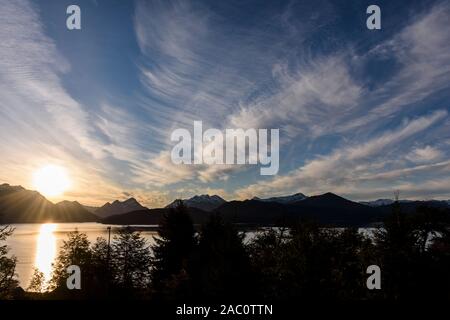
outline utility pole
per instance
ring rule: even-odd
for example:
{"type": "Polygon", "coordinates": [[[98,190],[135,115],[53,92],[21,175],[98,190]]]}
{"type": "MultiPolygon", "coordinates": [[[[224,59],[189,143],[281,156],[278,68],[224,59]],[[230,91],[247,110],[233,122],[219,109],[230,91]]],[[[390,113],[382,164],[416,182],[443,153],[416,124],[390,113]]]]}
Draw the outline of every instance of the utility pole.
{"type": "Polygon", "coordinates": [[[107,227],[108,233],[108,238],[107,255],[107,274],[106,285],[107,297],[109,297],[109,291],[110,273],[110,240],[111,230],[111,226],[109,226],[107,227]]]}
{"type": "Polygon", "coordinates": [[[108,233],[108,244],[107,257],[107,261],[109,267],[110,251],[110,243],[111,227],[109,226],[107,227],[108,233]]]}

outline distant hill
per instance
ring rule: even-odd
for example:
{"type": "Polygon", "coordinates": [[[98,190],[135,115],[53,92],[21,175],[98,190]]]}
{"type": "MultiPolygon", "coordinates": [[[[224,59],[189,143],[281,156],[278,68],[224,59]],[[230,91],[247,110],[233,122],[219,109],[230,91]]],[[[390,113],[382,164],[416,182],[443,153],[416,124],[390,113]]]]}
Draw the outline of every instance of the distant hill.
{"type": "MultiPolygon", "coordinates": [[[[130,225],[155,225],[160,224],[164,214],[168,213],[172,208],[160,208],[156,209],[148,209],[140,210],[122,214],[110,216],[102,220],[102,223],[107,224],[130,225]]],[[[192,219],[194,224],[200,224],[204,223],[208,220],[210,213],[197,208],[188,208],[188,211],[192,219]]]]}
{"type": "MultiPolygon", "coordinates": [[[[449,201],[445,200],[434,200],[418,201],[414,201],[411,200],[407,201],[399,201],[399,205],[402,212],[407,213],[411,213],[415,212],[418,207],[429,207],[443,209],[449,209],[450,211],[450,205],[449,201]]],[[[393,204],[391,204],[387,205],[379,206],[378,208],[381,212],[385,214],[391,212],[393,204]]]]}
{"type": "Polygon", "coordinates": [[[288,213],[288,209],[285,205],[275,202],[268,202],[256,200],[246,200],[242,201],[231,201],[224,204],[213,211],[220,214],[226,220],[235,223],[258,224],[273,224],[285,218],[288,213]]]}
{"type": "Polygon", "coordinates": [[[55,207],[58,214],[64,221],[77,222],[98,221],[98,216],[90,212],[84,208],[81,204],[76,201],[70,202],[72,201],[63,201],[56,204],[55,207]]]}
{"type": "Polygon", "coordinates": [[[285,204],[277,202],[273,202],[257,200],[233,201],[227,203],[214,210],[219,213],[226,219],[236,223],[261,224],[275,224],[281,222],[296,221],[307,218],[315,220],[321,223],[340,226],[366,225],[376,221],[381,215],[378,211],[370,207],[343,198],[331,193],[327,193],[322,195],[314,196],[294,202],[285,204]]]}
{"type": "Polygon", "coordinates": [[[84,209],[79,203],[64,201],[55,205],[39,193],[35,191],[28,190],[20,186],[11,186],[3,183],[0,187],[0,223],[34,223],[57,222],[91,222],[98,221],[98,217],[84,209]]]}
{"type": "Polygon", "coordinates": [[[371,223],[381,221],[383,218],[383,214],[378,210],[372,207],[355,202],[349,200],[332,193],[326,193],[324,194],[310,197],[304,200],[294,203],[289,206],[290,215],[296,217],[311,218],[325,224],[328,224],[340,226],[358,226],[367,225],[371,223]]]}
{"type": "MultiPolygon", "coordinates": [[[[368,226],[382,221],[386,216],[392,212],[392,204],[373,207],[349,200],[332,193],[327,193],[320,195],[313,196],[291,203],[282,203],[257,199],[238,201],[232,201],[224,203],[212,211],[205,211],[194,207],[187,208],[195,224],[205,223],[211,214],[219,214],[226,220],[233,223],[257,226],[266,226],[298,221],[300,219],[310,219],[326,225],[339,226],[368,226]]],[[[143,210],[113,216],[103,219],[102,223],[115,224],[159,224],[163,215],[168,212],[170,208],[143,210]]],[[[448,209],[448,201],[410,201],[399,203],[405,213],[414,212],[418,206],[425,205],[448,209]]]]}
{"type": "Polygon", "coordinates": [[[274,197],[262,199],[257,197],[255,197],[251,200],[255,200],[267,202],[275,202],[283,204],[289,204],[306,199],[308,197],[302,193],[296,193],[296,194],[285,196],[274,197]]]}
{"type": "Polygon", "coordinates": [[[395,202],[394,201],[393,199],[376,199],[378,200],[370,201],[360,201],[359,203],[373,207],[377,207],[385,205],[389,205],[395,202]]]}
{"type": "MultiPolygon", "coordinates": [[[[378,200],[370,201],[360,201],[359,203],[367,205],[374,207],[377,207],[386,205],[390,205],[394,203],[396,201],[392,199],[376,199],[378,200]]],[[[417,201],[414,200],[402,199],[397,201],[400,203],[408,203],[417,202],[417,201]]],[[[436,200],[429,200],[432,201],[438,201],[436,200]]],[[[424,201],[419,201],[419,202],[423,202],[424,201]]]]}
{"type": "Polygon", "coordinates": [[[107,224],[130,225],[155,225],[159,224],[163,215],[168,209],[160,208],[162,209],[144,209],[116,215],[113,215],[102,219],[102,223],[107,224]]]}
{"type": "Polygon", "coordinates": [[[140,204],[135,198],[130,198],[124,201],[115,200],[113,203],[107,203],[93,212],[101,218],[105,218],[110,216],[122,214],[130,212],[143,210],[148,209],[140,204]]]}
{"type": "Polygon", "coordinates": [[[175,208],[179,201],[182,201],[185,206],[191,208],[195,208],[200,209],[206,211],[211,211],[217,208],[226,202],[224,199],[217,195],[213,195],[211,196],[206,194],[204,195],[197,195],[191,198],[187,199],[180,200],[176,200],[165,207],[168,208],[175,208]]]}

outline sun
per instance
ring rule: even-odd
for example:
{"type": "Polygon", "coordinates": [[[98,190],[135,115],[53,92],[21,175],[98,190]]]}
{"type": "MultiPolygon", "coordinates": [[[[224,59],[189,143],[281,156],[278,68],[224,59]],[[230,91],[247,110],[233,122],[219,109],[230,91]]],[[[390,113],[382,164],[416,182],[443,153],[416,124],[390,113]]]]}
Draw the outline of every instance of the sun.
{"type": "Polygon", "coordinates": [[[33,175],[33,184],[35,189],[39,192],[45,196],[52,197],[61,195],[69,188],[70,184],[70,180],[67,173],[66,169],[60,166],[54,165],[46,165],[36,171],[33,175]]]}

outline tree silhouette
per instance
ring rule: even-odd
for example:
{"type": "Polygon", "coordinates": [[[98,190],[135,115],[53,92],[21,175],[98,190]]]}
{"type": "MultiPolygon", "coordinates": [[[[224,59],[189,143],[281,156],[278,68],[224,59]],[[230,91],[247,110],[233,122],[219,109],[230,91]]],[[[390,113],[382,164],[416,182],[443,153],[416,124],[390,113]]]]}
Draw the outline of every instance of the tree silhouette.
{"type": "Polygon", "coordinates": [[[285,292],[283,289],[287,284],[286,280],[287,272],[285,261],[287,245],[290,236],[288,230],[282,229],[281,230],[271,228],[263,232],[258,233],[247,245],[250,259],[252,266],[252,271],[258,280],[255,290],[260,298],[266,301],[277,301],[281,300],[285,292]]]}
{"type": "Polygon", "coordinates": [[[156,292],[165,296],[168,298],[168,290],[172,291],[170,294],[174,299],[176,295],[184,295],[184,290],[183,286],[188,278],[187,273],[188,265],[196,242],[194,226],[185,206],[180,200],[176,208],[172,209],[164,216],[158,231],[158,237],[154,237],[155,243],[152,247],[153,252],[151,277],[152,285],[156,292]]]}
{"type": "Polygon", "coordinates": [[[117,234],[113,237],[114,240],[112,244],[111,260],[112,268],[114,271],[114,282],[121,288],[125,290],[144,289],[148,287],[150,276],[150,269],[151,253],[148,245],[145,239],[141,236],[139,232],[134,231],[130,226],[119,230],[117,234]]]}
{"type": "Polygon", "coordinates": [[[411,217],[411,222],[414,229],[414,236],[416,240],[416,244],[420,252],[424,253],[431,239],[435,238],[438,234],[442,234],[446,232],[449,222],[449,214],[439,208],[435,208],[427,206],[418,206],[416,214],[411,217]]]}
{"type": "Polygon", "coordinates": [[[311,221],[301,221],[287,229],[270,229],[260,233],[249,242],[248,247],[253,268],[253,272],[258,280],[256,293],[265,301],[295,301],[299,299],[355,300],[363,298],[367,290],[363,284],[365,280],[365,267],[373,263],[373,246],[371,241],[354,229],[340,229],[324,228],[311,221]]]}
{"type": "Polygon", "coordinates": [[[428,250],[428,247],[437,248],[434,244],[440,242],[439,238],[431,239],[439,233],[445,234],[449,227],[448,213],[435,208],[419,207],[416,213],[407,215],[403,213],[400,205],[397,201],[392,207],[392,213],[384,222],[383,228],[378,231],[375,238],[377,251],[380,257],[384,281],[384,291],[385,298],[396,300],[415,299],[431,299],[438,298],[445,291],[448,296],[448,286],[444,290],[442,286],[449,281],[448,273],[442,270],[442,266],[449,266],[442,251],[428,250]]]}
{"type": "Polygon", "coordinates": [[[2,242],[13,233],[14,229],[8,226],[0,226],[0,299],[5,299],[10,298],[13,291],[17,286],[19,284],[15,278],[15,269],[17,260],[14,256],[10,257],[8,255],[9,249],[7,245],[3,245],[2,242]]]}
{"type": "Polygon", "coordinates": [[[49,282],[50,285],[50,289],[57,289],[56,294],[60,294],[64,297],[71,298],[79,298],[88,297],[92,290],[93,283],[92,278],[93,274],[92,263],[92,252],[90,248],[90,243],[86,234],[75,231],[68,234],[68,239],[64,240],[55,263],[53,265],[52,277],[49,282]],[[69,275],[66,269],[71,265],[76,265],[80,267],[81,275],[81,286],[82,290],[68,290],[66,282],[69,275]]]}
{"type": "Polygon", "coordinates": [[[45,278],[44,273],[39,270],[38,268],[34,268],[33,274],[28,287],[27,286],[27,291],[40,293],[45,291],[46,289],[45,278]]]}
{"type": "Polygon", "coordinates": [[[92,279],[96,293],[95,292],[96,296],[101,297],[109,297],[111,293],[115,289],[114,280],[115,274],[114,265],[108,252],[111,252],[111,248],[108,245],[106,238],[98,237],[95,243],[91,246],[92,257],[92,261],[93,279],[92,279]]]}
{"type": "Polygon", "coordinates": [[[248,254],[243,243],[244,234],[238,232],[232,224],[223,221],[221,217],[217,215],[212,215],[207,223],[202,227],[198,249],[192,270],[192,276],[197,298],[203,301],[211,301],[238,300],[249,296],[252,291],[254,283],[248,254]]]}

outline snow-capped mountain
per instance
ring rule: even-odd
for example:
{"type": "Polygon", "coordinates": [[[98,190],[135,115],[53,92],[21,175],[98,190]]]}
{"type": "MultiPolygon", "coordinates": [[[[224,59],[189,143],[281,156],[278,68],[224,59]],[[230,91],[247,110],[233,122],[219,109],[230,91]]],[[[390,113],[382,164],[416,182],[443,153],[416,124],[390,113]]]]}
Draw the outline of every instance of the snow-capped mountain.
{"type": "Polygon", "coordinates": [[[134,198],[131,198],[124,201],[115,200],[113,203],[107,203],[101,207],[97,209],[94,213],[99,217],[103,218],[114,215],[126,213],[139,210],[148,209],[143,206],[134,198]]]}
{"type": "MultiPolygon", "coordinates": [[[[221,205],[226,202],[224,199],[217,195],[213,195],[211,196],[206,194],[204,195],[197,195],[191,198],[181,200],[186,207],[196,208],[201,209],[207,211],[211,211],[215,209],[221,205]]],[[[176,200],[165,207],[167,208],[175,208],[180,200],[176,200]]]]}
{"type": "Polygon", "coordinates": [[[275,202],[283,204],[289,204],[297,202],[303,200],[307,198],[307,196],[301,193],[297,193],[295,194],[286,196],[274,197],[262,199],[257,197],[255,197],[251,200],[255,200],[267,202],[275,202]]]}

